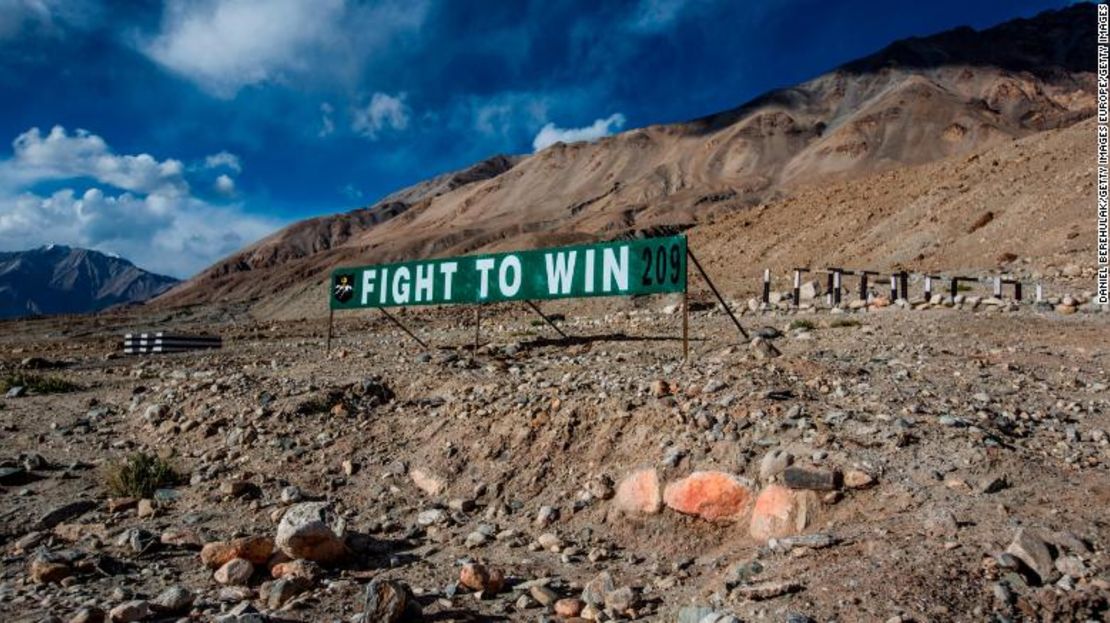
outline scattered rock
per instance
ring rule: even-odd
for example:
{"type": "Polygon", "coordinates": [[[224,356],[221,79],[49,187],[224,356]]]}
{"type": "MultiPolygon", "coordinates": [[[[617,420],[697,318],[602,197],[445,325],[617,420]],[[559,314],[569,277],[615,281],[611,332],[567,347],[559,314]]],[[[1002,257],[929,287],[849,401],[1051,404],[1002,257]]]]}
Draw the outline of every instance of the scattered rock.
{"type": "Polygon", "coordinates": [[[755,337],[750,344],[750,349],[756,359],[770,359],[779,357],[782,353],[769,341],[760,337],[755,337]]]}
{"type": "Polygon", "coordinates": [[[554,604],[554,610],[557,615],[566,618],[577,617],[581,612],[585,604],[580,600],[576,598],[564,598],[557,600],[554,604]]]}
{"type": "Polygon", "coordinates": [[[216,570],[214,574],[214,579],[221,584],[226,585],[247,585],[254,572],[254,566],[248,560],[240,558],[233,558],[216,570]]]}
{"type": "Polygon", "coordinates": [[[875,482],[875,478],[870,474],[862,470],[856,469],[849,469],[844,473],[843,480],[844,486],[851,489],[858,489],[872,486],[875,482]]]}
{"type": "Polygon", "coordinates": [[[423,469],[412,469],[409,474],[410,478],[417,487],[426,494],[433,497],[439,496],[446,488],[443,480],[430,472],[423,469]]]}
{"type": "Polygon", "coordinates": [[[189,590],[181,586],[171,586],[160,593],[155,598],[150,601],[150,606],[153,611],[162,614],[183,614],[191,608],[195,599],[195,595],[189,590]]]}
{"type": "Polygon", "coordinates": [[[547,607],[553,605],[558,598],[557,593],[545,586],[536,585],[529,588],[529,594],[534,600],[542,606],[547,607]]]}
{"type": "Polygon", "coordinates": [[[496,569],[490,569],[479,563],[467,563],[460,569],[459,584],[475,591],[479,591],[488,594],[495,594],[501,591],[504,586],[505,579],[503,573],[496,569]]]}
{"type": "Polygon", "coordinates": [[[604,602],[607,610],[614,613],[623,614],[627,613],[635,608],[638,604],[638,595],[631,587],[625,586],[610,591],[605,594],[604,602]]]}
{"type": "Polygon", "coordinates": [[[294,560],[275,564],[271,569],[271,575],[274,579],[289,578],[302,578],[311,582],[318,580],[323,574],[323,570],[317,563],[307,560],[294,560]]]}
{"type": "Polygon", "coordinates": [[[367,586],[364,598],[363,616],[366,623],[396,623],[404,617],[410,602],[408,588],[399,582],[375,578],[367,586]]]}
{"type": "Polygon", "coordinates": [[[29,569],[29,574],[32,581],[40,584],[53,583],[59,583],[66,578],[70,577],[73,572],[71,567],[64,562],[55,560],[50,560],[44,557],[37,556],[32,559],[29,569]]]}
{"type": "Polygon", "coordinates": [[[603,571],[596,576],[585,585],[582,591],[581,598],[585,603],[593,605],[604,605],[608,593],[616,589],[614,581],[611,575],[608,571],[603,571]]]}
{"type": "Polygon", "coordinates": [[[36,524],[36,529],[43,530],[49,530],[60,523],[71,520],[82,515],[95,508],[97,504],[90,500],[77,500],[79,501],[70,502],[54,508],[40,517],[36,524]]]}
{"type": "Polygon", "coordinates": [[[662,398],[671,395],[674,391],[671,385],[668,381],[658,379],[651,382],[649,390],[651,395],[656,398],[662,398]]]}
{"type": "Polygon", "coordinates": [[[545,527],[555,522],[558,518],[559,514],[557,509],[551,506],[544,505],[540,507],[534,522],[536,526],[545,527]]]}
{"type": "Polygon", "coordinates": [[[770,599],[802,590],[803,586],[800,583],[788,581],[780,582],[767,582],[751,585],[738,587],[732,590],[731,595],[738,598],[754,600],[763,600],[770,599]]]}
{"type": "Polygon", "coordinates": [[[211,569],[219,568],[231,560],[237,558],[245,559],[255,565],[265,564],[270,558],[274,551],[274,541],[270,537],[262,536],[251,536],[235,539],[228,542],[216,541],[203,545],[200,554],[200,559],[205,566],[211,569]]]}
{"type": "Polygon", "coordinates": [[[807,468],[796,466],[789,466],[782,473],[784,485],[792,489],[798,489],[822,491],[830,491],[838,489],[841,481],[839,472],[828,470],[807,468]]]}
{"type": "Polygon", "coordinates": [[[132,600],[121,604],[113,608],[109,612],[109,619],[114,623],[131,623],[144,620],[151,616],[150,604],[146,601],[142,600],[132,600]]]}
{"type": "Polygon", "coordinates": [[[324,564],[331,564],[342,560],[347,554],[347,546],[330,524],[333,520],[328,504],[320,502],[310,502],[293,505],[282,516],[275,541],[277,548],[293,559],[305,559],[324,564]]]}
{"type": "Polygon", "coordinates": [[[416,522],[421,526],[428,526],[446,523],[448,519],[448,513],[439,507],[422,511],[417,515],[416,522]]]}
{"type": "Polygon", "coordinates": [[[264,582],[259,589],[259,598],[269,609],[274,610],[281,608],[298,595],[311,588],[312,582],[304,577],[285,577],[272,581],[264,582]]]}
{"type": "Polygon", "coordinates": [[[1006,551],[1022,561],[1031,571],[1037,575],[1042,584],[1048,584],[1059,578],[1059,574],[1054,565],[1053,555],[1047,542],[1034,530],[1027,528],[1020,528],[1006,551]]]}
{"type": "Polygon", "coordinates": [[[794,456],[785,450],[780,448],[776,448],[766,453],[760,463],[759,473],[761,481],[767,482],[779,475],[788,467],[793,464],[794,456]]]}

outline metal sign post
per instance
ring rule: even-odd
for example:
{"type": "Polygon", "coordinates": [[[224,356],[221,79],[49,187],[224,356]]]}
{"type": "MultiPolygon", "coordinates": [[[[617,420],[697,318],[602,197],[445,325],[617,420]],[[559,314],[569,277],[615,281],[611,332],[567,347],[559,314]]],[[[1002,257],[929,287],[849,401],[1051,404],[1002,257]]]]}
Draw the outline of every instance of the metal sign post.
{"type": "Polygon", "coordinates": [[[794,306],[796,307],[800,306],[800,299],[801,277],[802,273],[809,272],[809,268],[794,268],[793,297],[794,306]]]}
{"type": "Polygon", "coordinates": [[[548,316],[546,316],[534,302],[530,300],[525,300],[526,304],[548,324],[553,329],[562,337],[569,340],[569,336],[565,333],[557,326],[554,323],[548,316]]]}
{"type": "Polygon", "coordinates": [[[860,277],[859,296],[859,300],[866,302],[869,300],[868,280],[870,275],[875,275],[880,274],[875,271],[861,270],[858,273],[860,277]]]}
{"type": "Polygon", "coordinates": [[[420,346],[426,350],[428,350],[428,346],[402,323],[385,309],[383,308],[378,308],[385,316],[388,319],[412,339],[417,342],[420,346]]]}
{"type": "Polygon", "coordinates": [[[745,339],[750,339],[748,334],[741,325],[726,302],[688,246],[686,251],[689,258],[692,262],[715,296],[738,330],[745,339]]]}

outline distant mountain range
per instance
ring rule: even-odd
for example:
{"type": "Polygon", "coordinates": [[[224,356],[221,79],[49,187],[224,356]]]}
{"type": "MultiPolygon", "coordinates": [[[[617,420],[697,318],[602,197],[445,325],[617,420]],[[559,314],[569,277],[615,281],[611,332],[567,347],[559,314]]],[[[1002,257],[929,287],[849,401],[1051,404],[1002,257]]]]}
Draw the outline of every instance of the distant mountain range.
{"type": "Polygon", "coordinates": [[[0,319],[36,315],[86,313],[102,310],[118,304],[140,302],[157,295],[178,282],[176,278],[155,274],[138,268],[128,260],[91,250],[58,245],[51,245],[25,251],[0,252],[0,319]]]}
{"type": "MultiPolygon", "coordinates": [[[[321,313],[326,299],[320,294],[325,274],[331,267],[513,248],[529,248],[689,228],[736,215],[735,248],[762,241],[743,229],[758,216],[789,209],[789,198],[808,189],[880,177],[903,169],[970,156],[1031,136],[1070,127],[1095,114],[1095,10],[1092,4],[1081,4],[981,30],[964,27],[930,36],[906,39],[798,85],[769,92],[734,109],[687,122],[634,129],[590,143],[556,144],[535,154],[517,157],[499,156],[402,190],[371,206],[296,223],[224,259],[158,299],[159,304],[175,305],[221,301],[257,301],[263,314],[321,313]]],[[[875,214],[868,199],[826,207],[825,214],[868,215],[865,224],[888,218],[914,223],[930,222],[911,199],[897,207],[907,213],[875,214]]],[[[806,231],[809,242],[800,237],[783,236],[777,248],[843,238],[843,225],[830,218],[806,231]]],[[[1002,201],[1000,194],[973,209],[1038,211],[1049,219],[1059,207],[1002,201]]],[[[976,265],[996,262],[991,245],[981,245],[981,255],[965,256],[976,265]]],[[[905,258],[896,254],[874,258],[876,268],[891,266],[905,258]]],[[[937,188],[961,180],[932,180],[937,188]]],[[[978,218],[955,211],[952,218],[978,218]]],[[[760,266],[744,266],[732,270],[761,270],[760,266]]],[[[877,181],[876,196],[886,192],[877,181]]]]}

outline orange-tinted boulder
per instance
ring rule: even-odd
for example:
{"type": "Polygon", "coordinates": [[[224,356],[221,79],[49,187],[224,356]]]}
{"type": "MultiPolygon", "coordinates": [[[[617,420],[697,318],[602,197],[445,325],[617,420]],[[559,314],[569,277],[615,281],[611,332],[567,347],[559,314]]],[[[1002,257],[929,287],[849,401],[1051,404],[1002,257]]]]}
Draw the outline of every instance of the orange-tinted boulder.
{"type": "Polygon", "coordinates": [[[664,489],[663,500],[668,507],[681,513],[697,516],[709,521],[738,519],[745,514],[750,504],[753,494],[749,484],[745,481],[729,473],[718,471],[697,471],[680,480],[668,484],[664,489]]]}

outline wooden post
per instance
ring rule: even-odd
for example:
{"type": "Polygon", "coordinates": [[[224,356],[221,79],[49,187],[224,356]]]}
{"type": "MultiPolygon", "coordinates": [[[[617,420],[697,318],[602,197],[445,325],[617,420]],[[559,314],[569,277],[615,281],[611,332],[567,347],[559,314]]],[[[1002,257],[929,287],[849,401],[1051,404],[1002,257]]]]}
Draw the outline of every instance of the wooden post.
{"type": "Polygon", "coordinates": [[[1001,299],[1002,297],[1002,282],[1001,277],[997,276],[994,279],[993,289],[993,293],[994,297],[1001,299]]]}
{"type": "Polygon", "coordinates": [[[890,296],[891,302],[897,300],[898,296],[898,290],[897,279],[895,274],[891,274],[890,279],[890,296]]]}
{"type": "MultiPolygon", "coordinates": [[[[908,289],[908,273],[905,271],[899,271],[899,297],[909,302],[908,289]]],[[[892,303],[898,299],[893,299],[892,303]]]]}
{"type": "Polygon", "coordinates": [[[1035,298],[1037,303],[1043,302],[1043,292],[1041,284],[1037,284],[1035,288],[1035,298]]]}
{"type": "Polygon", "coordinates": [[[831,307],[833,304],[833,292],[834,278],[832,269],[827,269],[827,282],[826,287],[827,295],[826,293],[827,304],[831,307]]]}
{"type": "Polygon", "coordinates": [[[326,346],[326,352],[330,352],[331,345],[333,332],[333,327],[334,309],[329,308],[329,315],[327,335],[326,346]]]}
{"type": "Polygon", "coordinates": [[[928,275],[925,275],[924,280],[924,297],[927,303],[931,300],[932,292],[932,277],[928,275]]]}
{"type": "Polygon", "coordinates": [[[763,275],[762,301],[764,305],[770,305],[770,269],[765,269],[763,275]]]}
{"type": "Polygon", "coordinates": [[[683,341],[683,353],[684,361],[688,362],[689,358],[688,339],[688,314],[689,310],[688,301],[688,293],[685,289],[683,292],[683,300],[682,304],[683,312],[682,335],[683,341]]]}
{"type": "Polygon", "coordinates": [[[839,306],[841,303],[841,297],[842,281],[841,279],[842,273],[840,269],[835,269],[833,275],[833,301],[834,305],[839,306]]]}
{"type": "Polygon", "coordinates": [[[950,281],[950,295],[954,301],[958,293],[958,289],[959,277],[952,277],[950,281]]]}
{"type": "Polygon", "coordinates": [[[1022,300],[1022,283],[1016,279],[1013,283],[1014,287],[1014,297],[1016,301],[1021,302],[1022,300]]]}
{"type": "Polygon", "coordinates": [[[800,303],[801,271],[798,269],[794,269],[793,294],[793,302],[795,307],[799,307],[800,303]]]}
{"type": "Polygon", "coordinates": [[[473,350],[476,354],[479,347],[480,331],[480,305],[475,305],[474,324],[474,346],[473,350]]]}

